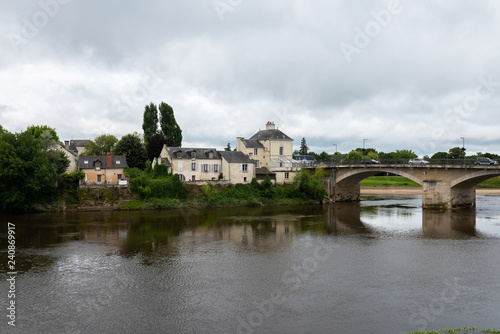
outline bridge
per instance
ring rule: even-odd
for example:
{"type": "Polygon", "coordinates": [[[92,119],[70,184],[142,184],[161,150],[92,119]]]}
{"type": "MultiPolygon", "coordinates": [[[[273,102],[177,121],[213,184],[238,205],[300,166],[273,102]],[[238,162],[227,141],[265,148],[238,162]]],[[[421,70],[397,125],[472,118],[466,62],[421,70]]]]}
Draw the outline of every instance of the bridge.
{"type": "Polygon", "coordinates": [[[310,166],[304,167],[313,169],[320,167],[324,169],[330,177],[324,179],[325,187],[330,198],[335,202],[354,201],[360,201],[360,181],[368,177],[383,173],[390,173],[408,178],[423,186],[422,202],[423,208],[475,208],[476,200],[475,188],[478,183],[500,175],[500,166],[477,166],[464,164],[460,165],[440,165],[430,164],[424,165],[390,164],[383,163],[366,165],[355,164],[349,165],[325,165],[310,166]]]}

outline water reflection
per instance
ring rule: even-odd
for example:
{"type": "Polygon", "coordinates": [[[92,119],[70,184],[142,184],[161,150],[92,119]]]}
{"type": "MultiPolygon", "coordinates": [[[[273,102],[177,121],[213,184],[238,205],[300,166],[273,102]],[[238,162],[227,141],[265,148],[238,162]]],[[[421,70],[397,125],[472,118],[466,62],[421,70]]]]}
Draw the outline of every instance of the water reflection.
{"type": "Polygon", "coordinates": [[[479,237],[482,235],[476,231],[476,214],[475,210],[456,210],[458,211],[442,212],[424,211],[422,224],[423,236],[430,239],[457,239],[471,237],[479,237]]]}

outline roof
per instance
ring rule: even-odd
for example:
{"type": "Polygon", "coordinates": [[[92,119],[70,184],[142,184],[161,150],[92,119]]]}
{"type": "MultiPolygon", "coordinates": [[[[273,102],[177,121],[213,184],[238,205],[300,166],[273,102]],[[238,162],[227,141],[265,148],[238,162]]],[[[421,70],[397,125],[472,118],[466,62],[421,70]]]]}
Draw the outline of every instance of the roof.
{"type": "Polygon", "coordinates": [[[261,168],[256,168],[256,175],[275,175],[275,173],[271,171],[270,171],[265,167],[259,167],[261,168]]]}
{"type": "Polygon", "coordinates": [[[171,167],[172,166],[170,162],[167,158],[162,158],[160,159],[162,164],[164,164],[169,167],[171,167]]]}
{"type": "Polygon", "coordinates": [[[246,139],[241,139],[242,143],[248,148],[264,148],[264,146],[258,140],[246,139]]]}
{"type": "Polygon", "coordinates": [[[268,129],[266,130],[261,130],[259,131],[250,138],[250,140],[294,140],[288,136],[278,129],[268,129]]]}
{"type": "Polygon", "coordinates": [[[70,140],[70,144],[74,144],[77,147],[84,147],[85,145],[86,144],[92,140],[86,139],[84,140],[70,140]]]}
{"type": "Polygon", "coordinates": [[[175,159],[191,159],[193,151],[195,153],[196,159],[220,159],[221,157],[218,151],[214,148],[191,148],[169,147],[165,147],[173,161],[175,159]],[[210,157],[209,153],[213,153],[213,157],[210,157]],[[181,154],[180,158],[178,158],[178,153],[182,153],[181,154]]]}
{"type": "Polygon", "coordinates": [[[293,155],[293,159],[296,160],[305,160],[314,161],[315,159],[315,157],[311,155],[302,155],[298,154],[300,155],[293,155]]]}
{"type": "Polygon", "coordinates": [[[219,153],[222,157],[225,160],[229,163],[255,163],[255,161],[251,159],[246,155],[242,152],[238,151],[219,151],[219,153]]]}
{"type": "Polygon", "coordinates": [[[102,169],[107,168],[123,168],[127,167],[126,158],[125,156],[111,156],[112,160],[112,165],[107,167],[107,156],[80,156],[78,159],[78,169],[94,169],[96,162],[100,161],[102,169]]]}

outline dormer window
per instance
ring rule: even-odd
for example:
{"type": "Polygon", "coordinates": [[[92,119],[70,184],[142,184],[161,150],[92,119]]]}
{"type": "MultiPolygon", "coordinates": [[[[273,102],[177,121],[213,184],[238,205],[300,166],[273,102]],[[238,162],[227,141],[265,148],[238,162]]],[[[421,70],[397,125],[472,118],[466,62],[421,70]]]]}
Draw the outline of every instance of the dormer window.
{"type": "Polygon", "coordinates": [[[117,160],[115,161],[116,165],[120,165],[121,161],[120,163],[120,160],[117,160]]]}
{"type": "Polygon", "coordinates": [[[95,169],[96,171],[100,171],[101,169],[101,163],[100,161],[96,161],[95,165],[95,169]]]}
{"type": "Polygon", "coordinates": [[[84,164],[87,165],[89,164],[89,161],[88,160],[84,160],[84,164]]]}
{"type": "Polygon", "coordinates": [[[182,152],[177,152],[177,158],[180,159],[182,158],[182,152]]]}
{"type": "Polygon", "coordinates": [[[211,159],[215,158],[214,157],[214,153],[213,152],[209,152],[208,157],[211,159]]]}
{"type": "Polygon", "coordinates": [[[194,151],[192,152],[191,153],[191,157],[192,159],[196,159],[196,152],[194,151]]]}

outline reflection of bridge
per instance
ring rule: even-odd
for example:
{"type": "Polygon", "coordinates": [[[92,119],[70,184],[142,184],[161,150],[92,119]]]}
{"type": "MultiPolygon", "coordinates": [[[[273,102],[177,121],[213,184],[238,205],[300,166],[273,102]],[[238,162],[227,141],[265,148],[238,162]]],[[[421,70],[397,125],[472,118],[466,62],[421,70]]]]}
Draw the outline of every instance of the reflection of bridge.
{"type": "MultiPolygon", "coordinates": [[[[405,177],[421,185],[423,189],[422,202],[424,208],[437,207],[451,208],[460,207],[475,207],[475,186],[479,183],[493,177],[500,176],[500,166],[465,166],[425,165],[419,166],[384,164],[372,165],[341,165],[320,167],[331,176],[324,180],[327,191],[333,201],[360,201],[360,181],[368,177],[381,173],[391,173],[405,177]]],[[[313,169],[317,167],[305,167],[313,169]]]]}

